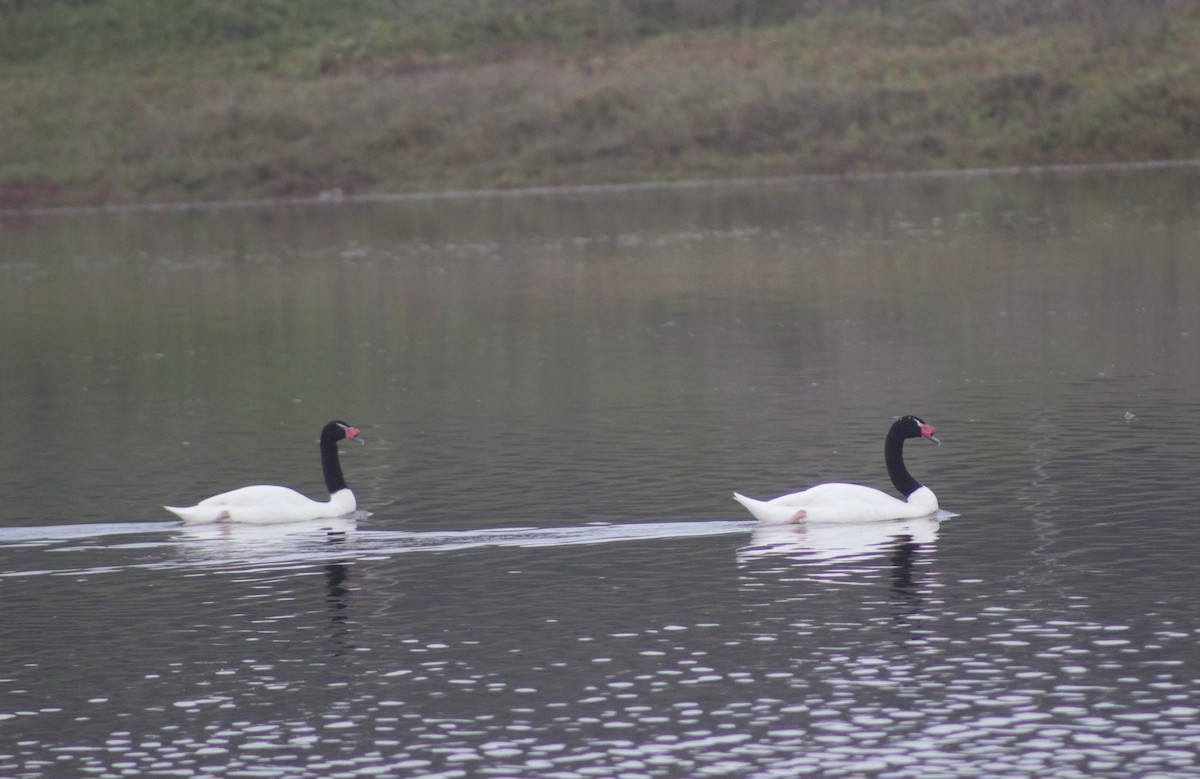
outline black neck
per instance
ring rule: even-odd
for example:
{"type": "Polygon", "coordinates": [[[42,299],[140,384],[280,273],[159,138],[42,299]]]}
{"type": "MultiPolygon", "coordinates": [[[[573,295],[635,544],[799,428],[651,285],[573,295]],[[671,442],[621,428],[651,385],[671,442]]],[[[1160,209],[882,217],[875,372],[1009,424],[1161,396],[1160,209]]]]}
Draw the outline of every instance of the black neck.
{"type": "Polygon", "coordinates": [[[331,495],[348,487],[342,472],[337,445],[337,439],[332,436],[322,433],[320,447],[323,473],[326,485],[331,495]]]}
{"type": "Polygon", "coordinates": [[[897,426],[893,426],[888,435],[885,442],[885,462],[890,479],[896,488],[906,499],[922,485],[913,478],[906,467],[903,458],[903,447],[906,436],[897,426]]]}

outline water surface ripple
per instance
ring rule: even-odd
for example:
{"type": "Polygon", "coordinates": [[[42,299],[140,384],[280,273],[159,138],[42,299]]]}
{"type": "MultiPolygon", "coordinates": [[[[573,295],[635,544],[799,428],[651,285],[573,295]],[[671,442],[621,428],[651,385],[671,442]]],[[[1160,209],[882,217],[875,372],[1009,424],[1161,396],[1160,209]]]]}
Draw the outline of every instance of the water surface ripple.
{"type": "Polygon", "coordinates": [[[886,775],[905,776],[1162,774],[1195,770],[1200,702],[1193,677],[1195,629],[1177,614],[1153,613],[1114,619],[1088,597],[1063,593],[1054,599],[1028,581],[998,591],[981,578],[950,578],[939,564],[946,538],[969,531],[964,517],[841,527],[759,529],[742,522],[690,522],[504,529],[451,533],[401,533],[345,526],[237,533],[183,531],[166,523],[11,529],[0,537],[6,580],[42,594],[38,604],[9,600],[2,638],[11,658],[5,685],[4,732],[26,734],[7,742],[0,765],[8,776],[34,776],[52,769],[85,775],[368,776],[380,774],[522,776],[886,775]],[[107,620],[116,602],[142,617],[135,627],[107,620]],[[74,569],[60,560],[81,555],[106,564],[74,569]]]}
{"type": "Polygon", "coordinates": [[[534,779],[769,777],[1174,777],[1200,775],[1200,550],[1196,527],[1200,300],[1200,182],[1194,168],[807,181],[239,209],[0,216],[0,431],[0,777],[484,777],[534,779]],[[943,445],[908,444],[909,468],[938,494],[944,513],[918,521],[756,529],[730,492],[768,497],[825,480],[887,486],[880,440],[894,416],[916,412],[937,426],[943,445]],[[343,520],[274,527],[182,527],[161,509],[247,483],[274,483],[321,495],[316,433],[332,417],[362,428],[368,445],[341,450],[361,512],[343,520]]]}

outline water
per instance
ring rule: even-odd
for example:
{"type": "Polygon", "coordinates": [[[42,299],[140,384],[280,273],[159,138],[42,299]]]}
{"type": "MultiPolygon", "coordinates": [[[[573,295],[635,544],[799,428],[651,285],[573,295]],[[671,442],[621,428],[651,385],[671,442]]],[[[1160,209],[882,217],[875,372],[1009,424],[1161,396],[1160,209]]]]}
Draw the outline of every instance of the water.
{"type": "Polygon", "coordinates": [[[1200,772],[1200,583],[1195,445],[1200,427],[1200,174],[1184,169],[803,182],[263,208],[44,215],[0,221],[0,409],[5,419],[0,524],[0,776],[368,777],[1041,776],[1176,776],[1200,772]],[[827,479],[886,486],[880,446],[892,417],[917,412],[938,427],[941,448],[910,441],[906,459],[947,510],[938,519],[839,527],[755,529],[729,492],[765,497],[827,479]],[[319,496],[316,433],[335,416],[362,428],[368,445],[341,450],[362,513],[344,520],[286,527],[182,528],[159,508],[251,482],[283,483],[319,496]]]}

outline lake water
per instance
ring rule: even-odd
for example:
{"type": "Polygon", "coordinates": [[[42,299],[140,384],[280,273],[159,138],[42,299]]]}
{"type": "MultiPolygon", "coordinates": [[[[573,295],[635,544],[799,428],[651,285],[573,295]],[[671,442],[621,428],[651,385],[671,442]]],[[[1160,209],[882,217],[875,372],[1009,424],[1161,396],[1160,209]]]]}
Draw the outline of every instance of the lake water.
{"type": "Polygon", "coordinates": [[[1200,773],[1200,167],[778,182],[178,211],[81,212],[0,217],[0,407],[4,421],[0,522],[0,775],[7,777],[790,777],[1173,777],[1200,773]],[[880,450],[889,423],[912,412],[936,425],[943,445],[908,444],[909,469],[939,494],[944,515],[911,522],[757,529],[729,493],[767,497],[830,479],[888,487],[880,450]],[[352,519],[296,526],[183,528],[160,508],[249,483],[283,483],[321,497],[317,431],[331,417],[361,427],[367,446],[342,446],[342,462],[362,512],[352,519]]]}

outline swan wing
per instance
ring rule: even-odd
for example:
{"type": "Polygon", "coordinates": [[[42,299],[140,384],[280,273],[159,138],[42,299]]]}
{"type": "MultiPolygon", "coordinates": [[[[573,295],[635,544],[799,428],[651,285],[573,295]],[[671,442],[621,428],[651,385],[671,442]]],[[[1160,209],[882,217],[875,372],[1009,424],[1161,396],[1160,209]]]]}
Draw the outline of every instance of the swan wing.
{"type": "Polygon", "coordinates": [[[308,505],[316,502],[293,489],[272,485],[254,485],[233,490],[210,497],[200,502],[197,506],[223,506],[227,507],[273,505],[308,505]]]}
{"type": "Polygon", "coordinates": [[[769,501],[774,504],[807,508],[853,504],[862,505],[887,505],[901,501],[876,489],[857,484],[841,483],[827,483],[814,486],[805,490],[780,496],[769,501]]]}

